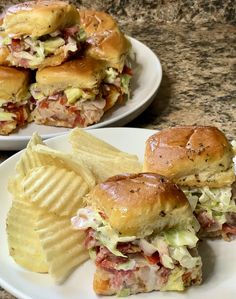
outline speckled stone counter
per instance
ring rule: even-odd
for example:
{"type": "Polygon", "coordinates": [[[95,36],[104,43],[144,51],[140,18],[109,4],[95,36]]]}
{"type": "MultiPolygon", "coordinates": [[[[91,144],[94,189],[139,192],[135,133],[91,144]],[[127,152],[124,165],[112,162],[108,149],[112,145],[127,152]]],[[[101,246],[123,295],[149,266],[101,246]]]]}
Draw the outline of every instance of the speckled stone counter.
{"type": "MultiPolygon", "coordinates": [[[[175,125],[194,124],[215,125],[225,132],[230,139],[236,138],[236,25],[235,0],[229,1],[128,1],[96,1],[92,2],[94,8],[107,10],[116,17],[124,31],[149,46],[159,56],[163,69],[163,79],[157,95],[150,107],[140,116],[127,126],[159,129],[175,125]]],[[[0,152],[0,162],[13,154],[13,152],[0,152]]],[[[0,298],[9,299],[13,297],[0,288],[0,298]]],[[[91,1],[80,1],[81,4],[85,3],[86,7],[91,7],[91,1]]],[[[0,6],[4,6],[4,1],[1,1],[0,6]]]]}

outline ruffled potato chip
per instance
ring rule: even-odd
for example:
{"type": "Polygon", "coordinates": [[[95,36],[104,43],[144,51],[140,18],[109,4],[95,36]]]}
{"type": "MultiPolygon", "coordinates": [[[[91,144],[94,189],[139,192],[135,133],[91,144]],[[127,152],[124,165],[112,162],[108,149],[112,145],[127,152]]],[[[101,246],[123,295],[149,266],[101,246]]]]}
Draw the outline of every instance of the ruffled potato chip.
{"type": "Polygon", "coordinates": [[[36,229],[40,239],[46,258],[47,262],[49,266],[49,273],[54,279],[58,283],[62,283],[76,267],[88,259],[89,257],[88,251],[85,249],[84,244],[85,233],[80,231],[75,230],[72,228],[70,219],[67,217],[60,217],[56,215],[50,214],[45,214],[39,216],[37,222],[36,229]]]}
{"type": "Polygon", "coordinates": [[[44,252],[42,248],[38,233],[34,230],[36,221],[42,213],[39,209],[35,208],[31,203],[21,200],[22,201],[14,200],[11,208],[9,211],[6,222],[7,226],[6,227],[8,239],[9,252],[17,264],[31,271],[35,272],[39,272],[43,273],[48,272],[48,265],[46,261],[44,252]]]}
{"type": "Polygon", "coordinates": [[[60,216],[69,216],[75,214],[77,210],[84,205],[82,198],[88,193],[90,189],[87,183],[83,179],[83,178],[72,171],[67,170],[67,169],[49,165],[50,166],[45,166],[39,167],[32,169],[24,179],[22,183],[23,187],[24,195],[29,201],[33,203],[40,208],[44,209],[48,212],[52,212],[60,216]]]}

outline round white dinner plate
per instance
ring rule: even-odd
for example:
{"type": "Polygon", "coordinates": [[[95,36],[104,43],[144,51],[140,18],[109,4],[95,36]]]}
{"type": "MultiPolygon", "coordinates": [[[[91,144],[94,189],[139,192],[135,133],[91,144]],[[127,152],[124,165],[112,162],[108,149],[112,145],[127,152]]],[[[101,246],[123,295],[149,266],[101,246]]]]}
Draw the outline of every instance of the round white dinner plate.
{"type": "MultiPolygon", "coordinates": [[[[90,126],[85,129],[91,129],[110,126],[122,126],[131,121],[143,112],[151,103],[157,91],[162,79],[162,68],[159,60],[155,53],[144,44],[133,38],[129,37],[135,54],[136,60],[135,64],[133,66],[134,75],[131,81],[131,98],[123,105],[117,105],[115,106],[103,116],[99,123],[90,126]]],[[[29,140],[33,132],[37,132],[45,139],[60,135],[70,130],[71,129],[49,126],[38,125],[34,123],[30,123],[25,127],[14,133],[7,136],[0,136],[0,150],[16,150],[24,148],[29,140]]]]}
{"type": "MultiPolygon", "coordinates": [[[[18,266],[8,254],[7,239],[5,228],[6,216],[11,204],[11,197],[7,190],[7,184],[8,178],[14,174],[14,169],[21,153],[19,152],[1,164],[0,165],[0,187],[1,193],[0,202],[0,285],[18,298],[23,299],[93,299],[97,298],[104,299],[116,297],[110,297],[96,296],[92,288],[93,273],[95,268],[90,261],[86,262],[74,271],[67,281],[61,285],[56,285],[48,274],[39,274],[30,272],[18,266]]],[[[203,282],[201,286],[193,287],[188,288],[186,292],[181,293],[173,292],[162,293],[156,292],[134,295],[129,298],[136,299],[140,299],[144,298],[149,299],[185,299],[189,298],[193,299],[206,298],[223,299],[221,298],[236,299],[236,269],[235,265],[236,255],[236,240],[231,242],[226,242],[222,240],[216,240],[214,241],[205,241],[200,243],[200,251],[203,261],[203,282]]],[[[147,138],[155,132],[153,130],[126,128],[103,128],[89,131],[94,135],[106,141],[122,150],[132,153],[136,153],[142,162],[144,150],[144,143],[147,138]]],[[[46,141],[49,146],[59,150],[66,151],[70,151],[70,145],[67,140],[67,135],[62,135],[46,141]]]]}

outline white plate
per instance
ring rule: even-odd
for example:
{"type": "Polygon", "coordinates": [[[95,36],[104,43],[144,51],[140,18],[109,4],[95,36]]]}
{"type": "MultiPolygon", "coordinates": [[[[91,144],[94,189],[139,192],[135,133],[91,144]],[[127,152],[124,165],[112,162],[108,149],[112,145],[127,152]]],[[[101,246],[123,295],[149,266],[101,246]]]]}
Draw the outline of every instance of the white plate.
{"type": "MultiPolygon", "coordinates": [[[[92,290],[92,283],[94,268],[91,262],[86,262],[74,272],[66,282],[60,286],[55,285],[50,277],[46,274],[37,274],[27,271],[16,265],[12,259],[8,254],[7,242],[7,238],[5,230],[5,223],[7,212],[11,204],[11,199],[7,189],[7,181],[9,177],[14,174],[14,168],[21,153],[18,153],[0,165],[0,186],[1,194],[0,217],[0,285],[18,298],[31,299],[89,299],[102,298],[106,299],[109,297],[97,297],[92,290]]],[[[156,298],[161,299],[185,299],[189,298],[193,299],[206,298],[223,299],[221,298],[236,299],[236,269],[235,265],[236,255],[236,241],[228,242],[218,240],[216,241],[208,241],[201,244],[200,249],[204,265],[203,269],[204,277],[204,281],[202,285],[198,287],[190,287],[186,292],[182,293],[169,292],[169,293],[154,292],[146,294],[141,294],[129,297],[133,299],[152,299],[156,298]]],[[[131,153],[136,153],[142,161],[144,149],[144,141],[155,131],[143,129],[121,128],[104,128],[90,131],[94,135],[107,141],[113,145],[121,149],[131,153]]],[[[67,140],[67,136],[63,135],[46,141],[47,144],[56,149],[67,151],[71,148],[67,140]]]]}
{"type": "MultiPolygon", "coordinates": [[[[125,105],[116,106],[105,114],[100,122],[87,128],[88,129],[110,126],[122,126],[131,121],[143,112],[151,103],[159,87],[162,77],[162,68],[159,60],[152,50],[150,50],[147,46],[135,39],[129,37],[136,56],[136,63],[134,66],[134,76],[131,82],[131,99],[125,103],[125,105]]],[[[66,128],[60,128],[49,126],[41,126],[34,123],[30,123],[26,127],[21,129],[16,133],[6,136],[0,136],[0,150],[16,150],[24,148],[33,132],[37,132],[45,139],[60,135],[70,130],[66,128]]]]}

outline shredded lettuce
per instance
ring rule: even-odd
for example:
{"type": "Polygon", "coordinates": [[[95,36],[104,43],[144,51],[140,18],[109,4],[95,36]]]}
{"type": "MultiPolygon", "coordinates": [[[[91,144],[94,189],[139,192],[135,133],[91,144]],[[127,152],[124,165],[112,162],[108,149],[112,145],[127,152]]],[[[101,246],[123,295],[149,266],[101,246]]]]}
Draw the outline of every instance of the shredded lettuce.
{"type": "Polygon", "coordinates": [[[163,265],[167,268],[173,269],[174,268],[174,264],[172,259],[171,258],[169,254],[169,251],[167,242],[166,242],[164,237],[160,236],[156,236],[152,241],[152,243],[156,248],[160,256],[161,261],[163,265]]]}
{"type": "Polygon", "coordinates": [[[2,39],[2,43],[3,45],[7,45],[11,44],[12,40],[8,35],[7,37],[6,37],[2,39]]]}
{"type": "Polygon", "coordinates": [[[118,72],[114,69],[110,67],[111,68],[109,68],[105,70],[106,76],[104,80],[104,82],[111,84],[113,84],[118,75],[118,72]]]}
{"type": "Polygon", "coordinates": [[[199,197],[199,193],[193,191],[188,189],[183,188],[182,190],[183,190],[186,196],[187,197],[191,207],[192,211],[194,211],[197,205],[199,197]]]}
{"type": "Polygon", "coordinates": [[[172,270],[170,275],[169,275],[167,283],[161,288],[161,291],[182,291],[184,290],[184,286],[182,276],[184,274],[184,270],[177,267],[176,268],[172,270]]]}
{"type": "Polygon", "coordinates": [[[1,112],[0,110],[0,121],[12,121],[14,119],[15,115],[14,113],[6,112],[1,112]]]}
{"type": "Polygon", "coordinates": [[[83,93],[81,89],[79,88],[69,88],[64,91],[64,92],[67,98],[69,104],[73,104],[74,103],[82,97],[83,93]]]}
{"type": "Polygon", "coordinates": [[[124,288],[117,293],[117,297],[126,297],[130,295],[131,293],[130,289],[128,288],[124,288]]]}
{"type": "Polygon", "coordinates": [[[82,27],[80,27],[79,32],[77,34],[77,39],[80,41],[85,41],[87,37],[86,34],[86,33],[82,27]]]}
{"type": "Polygon", "coordinates": [[[191,190],[182,189],[187,197],[190,203],[190,205],[194,198],[194,202],[197,196],[198,202],[195,208],[196,211],[201,210],[205,210],[209,218],[214,220],[221,224],[226,222],[225,212],[236,212],[236,206],[234,200],[232,200],[232,191],[231,187],[215,188],[204,187],[202,188],[195,188],[191,190]]]}
{"type": "Polygon", "coordinates": [[[46,53],[47,54],[54,53],[56,50],[57,49],[64,45],[65,45],[65,40],[63,38],[59,37],[53,37],[49,39],[44,42],[43,41],[43,46],[46,53]]]}
{"type": "Polygon", "coordinates": [[[180,246],[182,247],[170,247],[170,253],[171,257],[180,263],[180,265],[188,269],[189,269],[193,268],[201,263],[201,258],[199,257],[192,257],[188,250],[185,246],[180,246]]]}
{"type": "Polygon", "coordinates": [[[178,261],[182,266],[188,268],[192,268],[199,262],[199,258],[192,257],[187,248],[187,247],[192,248],[196,247],[196,244],[198,240],[194,232],[174,229],[162,232],[164,236],[159,236],[155,237],[152,241],[152,245],[156,247],[159,253],[162,263],[165,267],[170,269],[174,269],[174,260],[178,261]]]}
{"type": "Polygon", "coordinates": [[[121,77],[121,87],[123,92],[128,95],[128,99],[130,97],[130,93],[129,86],[131,78],[131,76],[127,74],[122,74],[121,77]]]}
{"type": "Polygon", "coordinates": [[[98,241],[107,248],[115,255],[125,257],[120,251],[116,249],[118,242],[128,242],[136,240],[136,236],[126,236],[124,237],[120,236],[118,232],[116,232],[104,218],[102,218],[99,212],[95,211],[90,208],[83,208],[78,211],[77,216],[73,217],[71,221],[73,226],[78,229],[83,229],[92,228],[96,231],[95,236],[98,241]]]}
{"type": "Polygon", "coordinates": [[[172,229],[164,232],[165,239],[168,244],[169,245],[177,247],[182,246],[187,246],[190,248],[195,248],[198,241],[198,239],[195,234],[195,233],[188,230],[180,230],[172,229]]]}

